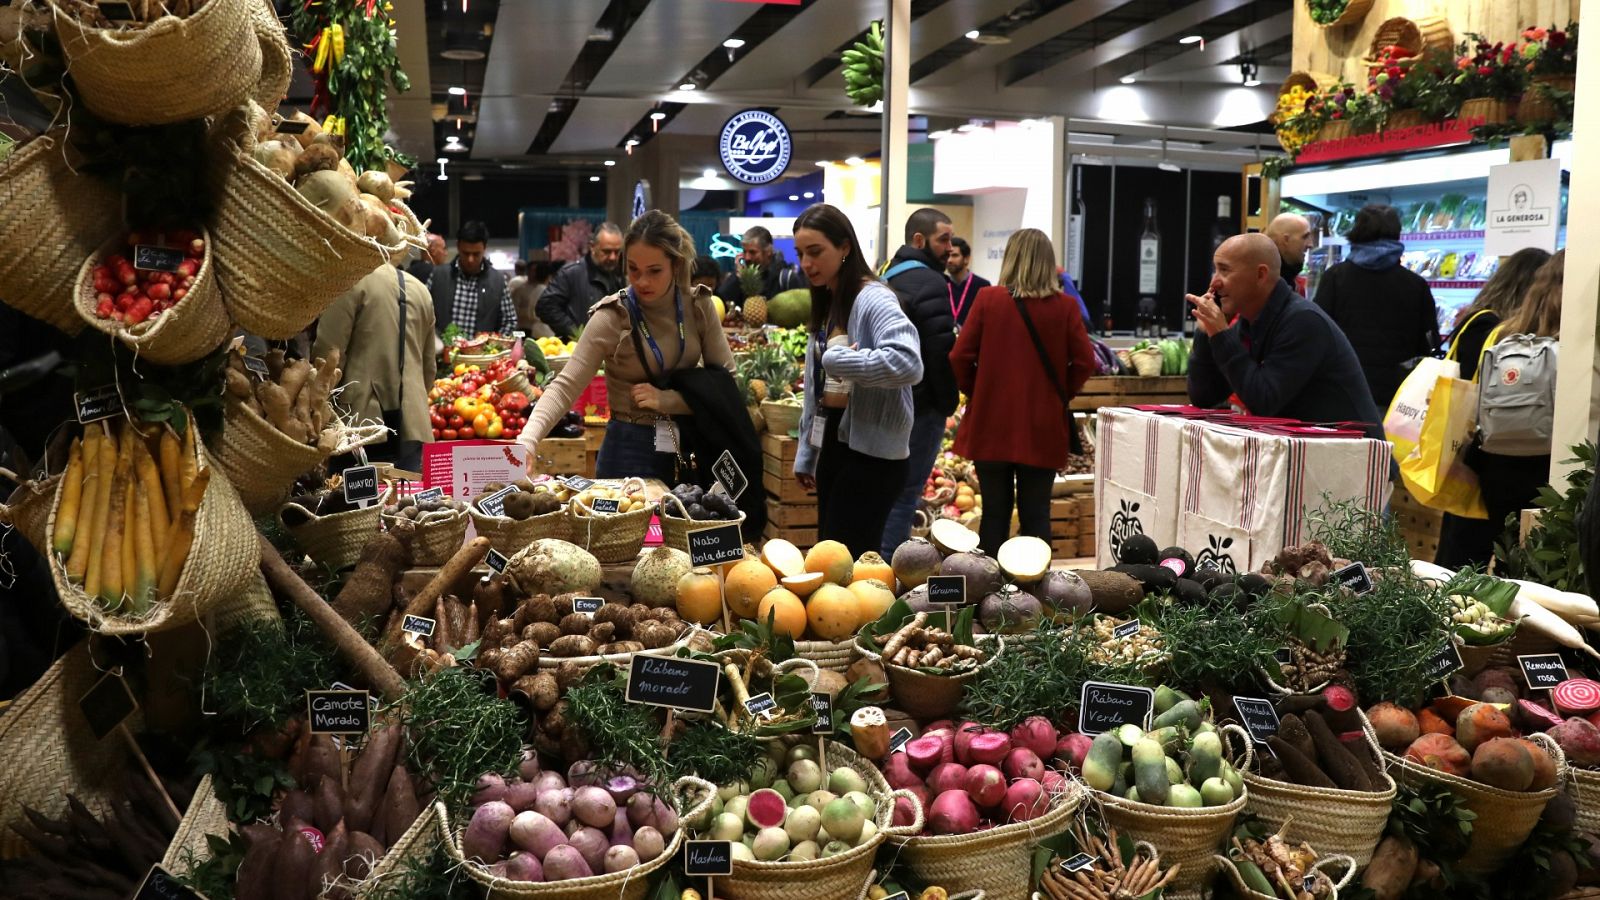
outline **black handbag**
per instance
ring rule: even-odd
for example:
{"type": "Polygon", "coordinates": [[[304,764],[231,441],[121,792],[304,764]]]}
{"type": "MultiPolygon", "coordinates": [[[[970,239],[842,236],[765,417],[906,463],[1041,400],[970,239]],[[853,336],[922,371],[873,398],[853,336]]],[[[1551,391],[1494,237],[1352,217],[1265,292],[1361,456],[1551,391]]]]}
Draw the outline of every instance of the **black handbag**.
{"type": "MultiPolygon", "coordinates": [[[[1085,451],[1073,411],[1070,406],[1070,398],[1062,387],[1044,344],[1028,311],[1022,298],[1014,297],[1018,311],[1024,323],[1051,385],[1057,394],[1066,417],[1069,434],[1069,452],[1074,455],[1083,455],[1085,451]]],[[[1069,367],[1071,362],[1069,350],[1069,367]]]]}
{"type": "Polygon", "coordinates": [[[404,372],[406,353],[406,319],[407,301],[403,270],[395,267],[399,289],[398,302],[398,373],[399,377],[396,408],[381,410],[382,423],[388,431],[386,439],[376,454],[389,462],[400,459],[402,444],[401,428],[403,419],[404,397],[404,372]]]}

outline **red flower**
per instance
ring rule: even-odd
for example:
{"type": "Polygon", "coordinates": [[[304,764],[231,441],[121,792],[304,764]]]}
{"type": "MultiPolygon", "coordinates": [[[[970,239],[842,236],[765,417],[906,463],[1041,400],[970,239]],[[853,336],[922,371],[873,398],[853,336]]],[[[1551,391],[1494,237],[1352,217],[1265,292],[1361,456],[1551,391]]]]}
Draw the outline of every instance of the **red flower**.
{"type": "Polygon", "coordinates": [[[1558,31],[1551,31],[1548,36],[1548,47],[1557,48],[1564,46],[1567,41],[1567,36],[1564,32],[1558,31]]]}
{"type": "Polygon", "coordinates": [[[1477,72],[1480,76],[1489,76],[1493,74],[1493,69],[1489,66],[1483,65],[1478,67],[1477,72]]]}

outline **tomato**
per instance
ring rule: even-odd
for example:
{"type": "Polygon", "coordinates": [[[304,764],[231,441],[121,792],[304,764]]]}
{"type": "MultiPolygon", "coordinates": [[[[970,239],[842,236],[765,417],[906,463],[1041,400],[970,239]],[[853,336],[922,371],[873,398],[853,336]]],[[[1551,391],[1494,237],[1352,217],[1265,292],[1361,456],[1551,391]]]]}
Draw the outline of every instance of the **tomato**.
{"type": "Polygon", "coordinates": [[[463,417],[458,414],[450,415],[447,423],[449,428],[458,429],[464,427],[466,423],[463,417]]]}
{"type": "Polygon", "coordinates": [[[529,403],[527,396],[523,393],[519,391],[512,391],[502,395],[499,406],[502,410],[519,411],[527,407],[529,403]]]}
{"type": "Polygon", "coordinates": [[[456,440],[458,437],[458,431],[452,428],[441,429],[440,436],[442,440],[456,440]]]}
{"type": "Polygon", "coordinates": [[[445,417],[435,410],[430,415],[430,424],[435,429],[439,429],[445,427],[446,421],[445,417]]]}
{"type": "Polygon", "coordinates": [[[487,429],[484,433],[487,438],[492,439],[499,439],[502,435],[504,430],[502,422],[497,419],[489,423],[487,429]]]}
{"type": "Polygon", "coordinates": [[[470,420],[480,412],[481,402],[475,398],[471,397],[461,397],[455,401],[454,408],[456,412],[464,419],[470,420]]]}
{"type": "Polygon", "coordinates": [[[472,424],[473,429],[479,433],[483,433],[487,431],[491,421],[491,417],[489,413],[480,411],[473,419],[472,424]]]}
{"type": "Polygon", "coordinates": [[[442,436],[442,429],[438,428],[432,428],[432,434],[435,441],[440,440],[442,436]]]}
{"type": "Polygon", "coordinates": [[[464,440],[472,439],[475,435],[474,429],[469,426],[458,430],[459,437],[464,440]]]}
{"type": "Polygon", "coordinates": [[[455,376],[461,376],[467,373],[467,366],[464,364],[457,364],[452,371],[455,376]]]}

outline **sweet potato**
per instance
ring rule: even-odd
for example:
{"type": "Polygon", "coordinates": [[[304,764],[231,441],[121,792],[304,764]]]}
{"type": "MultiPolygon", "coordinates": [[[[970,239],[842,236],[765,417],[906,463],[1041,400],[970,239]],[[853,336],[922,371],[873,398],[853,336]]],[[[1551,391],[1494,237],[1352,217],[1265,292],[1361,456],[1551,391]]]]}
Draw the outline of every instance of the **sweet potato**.
{"type": "Polygon", "coordinates": [[[1361,879],[1361,886],[1371,891],[1377,900],[1398,900],[1406,891],[1417,869],[1418,855],[1416,847],[1404,837],[1388,836],[1380,843],[1361,879]]]}
{"type": "Polygon", "coordinates": [[[314,793],[314,813],[313,824],[326,835],[334,826],[344,818],[344,806],[339,779],[335,777],[323,777],[319,782],[314,793]]]}
{"type": "Polygon", "coordinates": [[[305,779],[300,786],[312,792],[322,778],[329,778],[337,786],[341,780],[342,767],[339,752],[329,734],[312,735],[306,751],[306,758],[304,766],[305,779]]]}
{"type": "Polygon", "coordinates": [[[326,835],[324,846],[311,867],[306,886],[309,897],[321,897],[326,886],[340,878],[343,873],[343,863],[348,854],[348,833],[345,823],[340,819],[326,835]]]}
{"type": "MultiPolygon", "coordinates": [[[[314,802],[310,793],[302,788],[296,788],[286,792],[279,806],[279,821],[286,822],[297,820],[310,823],[314,818],[314,802]]],[[[296,779],[300,780],[304,775],[295,775],[296,779]]]]}
{"type": "Polygon", "coordinates": [[[292,822],[279,845],[272,869],[274,882],[271,894],[277,900],[310,900],[311,896],[307,890],[317,852],[307,837],[293,827],[292,822]]]}
{"type": "Polygon", "coordinates": [[[371,835],[360,831],[355,831],[350,834],[349,848],[343,866],[345,876],[354,881],[360,881],[366,878],[378,859],[382,858],[386,851],[384,845],[371,835]]]}
{"type": "Polygon", "coordinates": [[[387,774],[394,763],[397,751],[402,742],[401,729],[396,725],[374,731],[352,768],[348,782],[345,809],[345,820],[352,831],[370,832],[372,823],[387,787],[387,774]]]}
{"type": "Polygon", "coordinates": [[[387,793],[381,811],[385,821],[385,834],[390,843],[396,842],[410,828],[420,813],[420,806],[417,799],[414,785],[407,769],[402,765],[396,765],[389,777],[387,793]]]}
{"type": "Polygon", "coordinates": [[[259,839],[251,841],[243,859],[237,870],[235,893],[235,900],[271,900],[274,892],[274,867],[281,842],[286,838],[280,830],[270,828],[259,839]]]}

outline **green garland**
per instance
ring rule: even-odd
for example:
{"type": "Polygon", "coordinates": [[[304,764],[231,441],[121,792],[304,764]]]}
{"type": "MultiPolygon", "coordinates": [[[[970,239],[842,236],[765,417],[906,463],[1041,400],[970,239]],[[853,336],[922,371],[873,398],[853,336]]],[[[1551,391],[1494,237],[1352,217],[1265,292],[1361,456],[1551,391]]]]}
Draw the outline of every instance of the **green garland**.
{"type": "Polygon", "coordinates": [[[312,102],[313,114],[326,113],[344,119],[345,157],[357,171],[382,170],[390,159],[408,167],[415,162],[384,144],[384,136],[389,126],[385,95],[390,84],[398,92],[408,91],[411,83],[398,62],[394,21],[389,14],[393,3],[362,0],[336,3],[331,0],[314,0],[293,12],[291,27],[305,48],[317,89],[312,102]],[[323,42],[331,45],[324,51],[323,42]]]}

